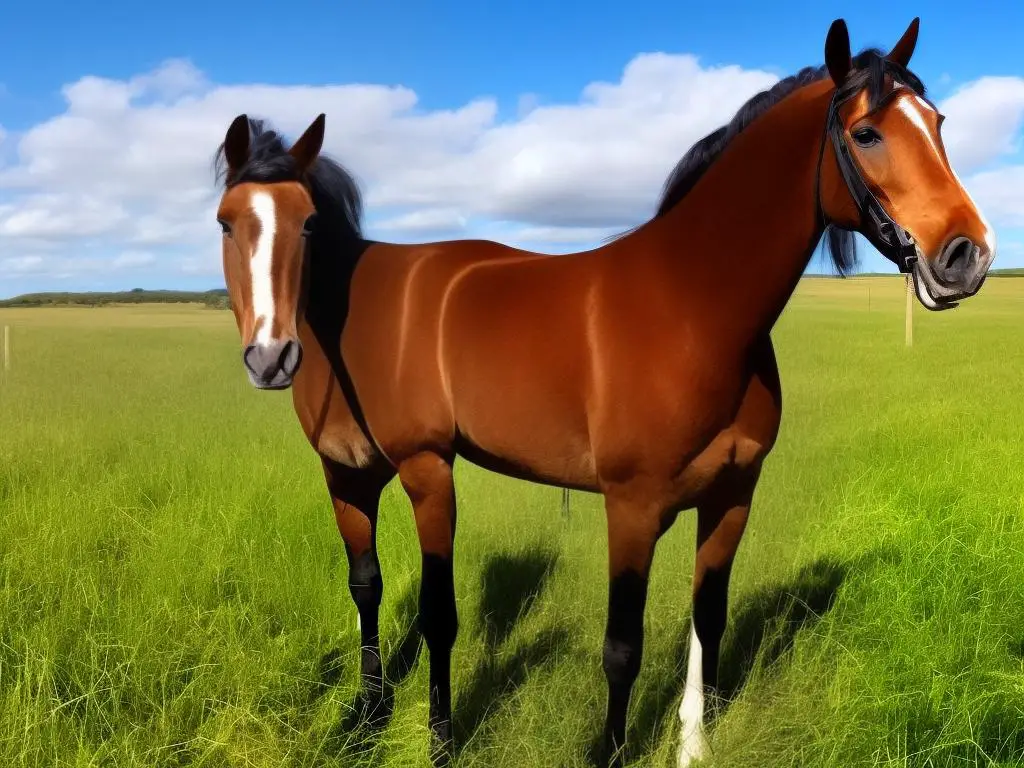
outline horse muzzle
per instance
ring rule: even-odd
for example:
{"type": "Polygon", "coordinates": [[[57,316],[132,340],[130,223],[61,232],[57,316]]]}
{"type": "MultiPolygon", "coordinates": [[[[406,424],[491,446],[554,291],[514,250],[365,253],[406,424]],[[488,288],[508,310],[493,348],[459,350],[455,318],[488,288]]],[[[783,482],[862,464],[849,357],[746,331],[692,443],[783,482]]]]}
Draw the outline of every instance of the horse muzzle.
{"type": "Polygon", "coordinates": [[[302,360],[302,346],[298,340],[288,340],[280,341],[274,340],[268,343],[254,343],[247,346],[243,353],[243,362],[252,385],[259,389],[277,390],[289,388],[302,360]]]}

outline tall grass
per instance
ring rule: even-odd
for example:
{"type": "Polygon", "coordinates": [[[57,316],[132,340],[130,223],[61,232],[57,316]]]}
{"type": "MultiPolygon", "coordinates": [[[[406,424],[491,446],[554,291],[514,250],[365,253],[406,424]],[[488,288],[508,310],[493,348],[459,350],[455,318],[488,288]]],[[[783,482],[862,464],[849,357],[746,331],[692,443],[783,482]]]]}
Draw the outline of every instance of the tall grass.
{"type": "MultiPolygon", "coordinates": [[[[350,727],[358,685],[358,640],[343,554],[316,459],[302,436],[286,393],[255,393],[244,380],[230,314],[178,307],[0,310],[0,323],[13,326],[13,363],[0,392],[0,766],[426,766],[427,676],[412,628],[419,567],[409,503],[396,485],[384,497],[380,543],[385,583],[381,638],[395,688],[394,717],[379,735],[350,727]]],[[[722,673],[729,700],[712,728],[713,766],[923,766],[1014,765],[1024,762],[1024,529],[1021,513],[1022,390],[1024,285],[996,279],[954,313],[916,312],[915,347],[903,347],[903,286],[895,279],[805,281],[775,332],[786,409],[780,442],[767,463],[735,573],[722,673]]],[[[461,512],[455,564],[461,624],[454,674],[458,766],[583,766],[601,727],[605,693],[600,661],[607,584],[605,526],[599,497],[573,493],[570,519],[561,518],[559,491],[500,478],[463,463],[457,473],[461,512]]],[[[658,547],[649,600],[644,664],[631,709],[629,736],[635,765],[671,765],[687,640],[694,530],[692,515],[683,515],[658,547]]]]}

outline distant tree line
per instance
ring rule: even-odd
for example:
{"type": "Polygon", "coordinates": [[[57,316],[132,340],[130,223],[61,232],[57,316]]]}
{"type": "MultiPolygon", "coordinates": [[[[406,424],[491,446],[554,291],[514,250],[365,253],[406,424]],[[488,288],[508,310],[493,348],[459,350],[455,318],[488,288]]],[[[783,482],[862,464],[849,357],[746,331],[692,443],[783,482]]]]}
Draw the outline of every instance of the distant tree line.
{"type": "MultiPolygon", "coordinates": [[[[230,309],[230,300],[226,289],[221,288],[204,291],[150,290],[136,288],[129,291],[105,292],[45,292],[24,294],[5,300],[0,300],[0,308],[25,307],[82,306],[102,306],[115,304],[180,303],[198,303],[212,309],[230,309]]],[[[1024,268],[1004,268],[991,270],[989,275],[993,277],[1024,277],[1024,268]]],[[[871,273],[860,273],[860,277],[893,277],[893,274],[871,273]]],[[[831,275],[807,275],[811,277],[839,277],[831,275]]]]}
{"type": "Polygon", "coordinates": [[[230,309],[230,302],[226,288],[204,291],[150,290],[136,288],[129,291],[107,292],[47,292],[26,294],[0,301],[0,307],[42,307],[65,306],[102,306],[114,304],[182,303],[200,303],[212,309],[230,309]]]}

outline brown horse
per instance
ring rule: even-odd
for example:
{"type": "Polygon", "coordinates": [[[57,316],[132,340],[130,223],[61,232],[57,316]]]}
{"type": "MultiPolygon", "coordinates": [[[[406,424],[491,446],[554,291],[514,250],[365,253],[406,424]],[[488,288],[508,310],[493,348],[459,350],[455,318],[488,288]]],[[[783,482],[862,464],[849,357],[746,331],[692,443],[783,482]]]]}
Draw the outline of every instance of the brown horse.
{"type": "Polygon", "coordinates": [[[226,187],[220,206],[224,270],[252,384],[265,389],[292,387],[295,412],[323,466],[350,566],[349,585],[361,619],[363,688],[375,702],[382,690],[377,623],[383,585],[375,545],[378,498],[396,472],[411,501],[422,550],[419,620],[430,662],[430,726],[448,754],[451,746],[450,664],[457,628],[452,559],[456,522],[453,464],[457,455],[501,473],[557,486],[600,492],[606,501],[610,587],[603,664],[609,686],[604,741],[609,759],[620,761],[631,689],[640,669],[647,581],[656,544],[681,510],[697,507],[698,527],[688,671],[680,709],[680,765],[705,754],[704,695],[715,688],[731,566],[745,527],[763,461],[776,440],[781,414],[780,382],[769,334],[824,234],[840,273],[854,262],[852,231],[860,232],[913,279],[922,304],[942,310],[979,291],[994,254],[994,234],[948,164],[939,130],[942,119],[907,66],[918,37],[917,19],[888,54],[870,49],[852,58],[845,22],[835,21],[826,38],[824,67],[803,70],[750,100],[728,124],[697,143],[674,169],[654,219],[595,250],[552,258],[480,240],[403,245],[370,242],[360,237],[360,198],[349,176],[335,162],[319,156],[325,128],[321,114],[289,150],[278,135],[242,114],[232,123],[217,154],[226,187]]]}

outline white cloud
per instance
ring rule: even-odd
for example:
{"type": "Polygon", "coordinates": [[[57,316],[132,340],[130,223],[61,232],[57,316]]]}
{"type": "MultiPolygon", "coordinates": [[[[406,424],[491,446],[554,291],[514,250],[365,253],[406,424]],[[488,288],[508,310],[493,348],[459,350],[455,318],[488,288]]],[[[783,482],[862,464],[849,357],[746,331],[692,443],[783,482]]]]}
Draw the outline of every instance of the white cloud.
{"type": "MultiPolygon", "coordinates": [[[[1001,77],[984,77],[963,86],[937,105],[948,118],[943,128],[943,139],[952,165],[964,178],[964,183],[987,217],[997,229],[1024,227],[1024,168],[1020,156],[1022,129],[1024,125],[1024,77],[1005,76],[1001,77]]],[[[1010,241],[1000,237],[1000,262],[1010,255],[1010,241]]]]}
{"type": "Polygon", "coordinates": [[[447,232],[462,231],[467,225],[467,218],[456,208],[426,208],[375,222],[375,228],[381,230],[392,233],[407,233],[405,234],[447,232]]]}
{"type": "Polygon", "coordinates": [[[943,127],[943,139],[950,161],[961,175],[969,173],[1003,156],[1018,152],[1021,128],[1024,123],[1024,77],[983,77],[960,88],[937,106],[948,118],[943,127]]]}
{"type": "Polygon", "coordinates": [[[1024,165],[1015,165],[978,173],[971,180],[971,187],[976,201],[996,227],[1000,225],[1008,227],[1024,227],[1024,165]]]}
{"type": "MultiPolygon", "coordinates": [[[[240,112],[267,117],[288,136],[296,137],[321,110],[328,114],[326,149],[354,172],[366,195],[370,229],[411,236],[434,232],[464,234],[470,223],[509,222],[525,226],[521,239],[528,240],[544,229],[582,227],[576,241],[594,228],[627,226],[649,215],[670,167],[693,141],[728,118],[747,97],[777,80],[773,74],[734,67],[703,68],[695,57],[648,53],[630,61],[619,82],[588,84],[577,103],[539,106],[533,97],[523,97],[520,117],[499,124],[493,99],[477,99],[450,110],[421,109],[415,93],[405,87],[355,84],[322,86],[214,85],[186,61],[170,61],[155,71],[124,81],[87,76],[64,88],[65,112],[9,140],[16,142],[16,161],[0,171],[0,253],[69,249],[81,237],[108,247],[110,252],[171,245],[182,251],[172,268],[213,275],[219,271],[218,245],[213,217],[218,195],[212,184],[211,159],[231,119],[240,112]]],[[[568,230],[552,235],[555,242],[575,238],[568,230]]]]}
{"type": "Polygon", "coordinates": [[[184,275],[210,277],[219,276],[223,273],[219,258],[191,257],[183,257],[179,264],[180,272],[184,275]]]}
{"type": "Polygon", "coordinates": [[[0,237],[18,240],[35,239],[46,241],[64,241],[99,235],[105,235],[127,224],[129,217],[121,201],[98,196],[82,195],[59,191],[55,190],[24,195],[15,202],[0,206],[0,237]]]}
{"type": "Polygon", "coordinates": [[[156,260],[155,254],[143,251],[124,251],[111,261],[111,266],[116,269],[128,269],[146,266],[153,264],[156,260]]]}
{"type": "Polygon", "coordinates": [[[44,259],[40,256],[34,255],[32,256],[26,256],[7,258],[0,260],[0,270],[13,274],[21,275],[26,274],[31,274],[41,272],[44,266],[44,259]]]}
{"type": "MultiPolygon", "coordinates": [[[[773,73],[734,66],[704,67],[694,55],[640,54],[627,64],[619,81],[589,83],[574,103],[542,104],[530,93],[518,99],[516,117],[499,122],[497,102],[483,97],[446,110],[425,109],[410,88],[349,83],[323,86],[217,85],[186,61],[170,61],[153,71],[124,81],[87,76],[63,88],[66,111],[24,132],[7,134],[0,181],[0,278],[17,273],[64,274],[141,269],[215,277],[220,274],[219,241],[214,215],[219,194],[213,185],[211,158],[233,116],[242,112],[266,118],[292,139],[321,111],[328,115],[325,149],[354,172],[365,194],[370,233],[396,239],[432,236],[492,236],[510,243],[586,246],[649,217],[671,167],[694,141],[725,122],[748,97],[778,80],[773,73]]],[[[990,77],[963,86],[939,105],[949,117],[944,131],[951,159],[996,225],[1024,223],[1024,170],[990,167],[1015,153],[1024,115],[1024,79],[990,77]]]]}
{"type": "Polygon", "coordinates": [[[747,98],[777,81],[775,74],[732,67],[704,68],[690,55],[644,54],[629,62],[619,83],[592,83],[586,87],[578,103],[535,107],[517,121],[495,125],[480,134],[468,152],[447,158],[441,166],[419,162],[409,171],[398,169],[381,177],[368,198],[368,203],[425,204],[443,190],[444,195],[477,215],[538,226],[618,227],[637,223],[653,210],[660,187],[677,159],[697,139],[726,121],[747,98]]]}
{"type": "Polygon", "coordinates": [[[616,234],[622,230],[618,228],[586,227],[560,227],[540,226],[538,227],[524,227],[516,231],[515,236],[517,242],[554,244],[558,243],[571,244],[581,244],[597,242],[616,234]]]}

